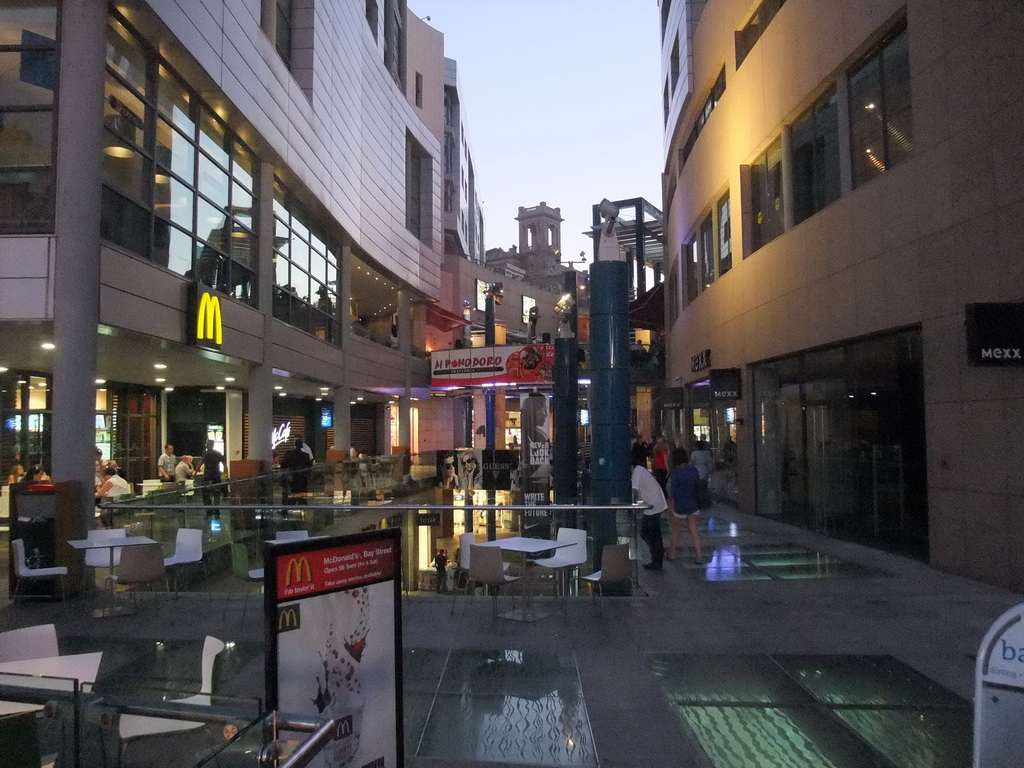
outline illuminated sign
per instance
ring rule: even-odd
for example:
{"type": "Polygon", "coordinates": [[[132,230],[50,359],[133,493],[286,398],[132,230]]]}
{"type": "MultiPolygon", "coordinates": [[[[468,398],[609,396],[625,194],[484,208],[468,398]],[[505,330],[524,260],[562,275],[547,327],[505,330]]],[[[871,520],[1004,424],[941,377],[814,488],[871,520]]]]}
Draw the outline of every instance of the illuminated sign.
{"type": "Polygon", "coordinates": [[[188,312],[189,324],[187,339],[188,344],[214,349],[220,349],[223,341],[223,328],[222,311],[220,299],[212,290],[198,283],[192,283],[189,290],[188,312]]]}
{"type": "Polygon", "coordinates": [[[508,345],[496,347],[478,347],[467,349],[437,350],[431,354],[432,370],[432,387],[480,385],[484,384],[503,385],[547,383],[553,382],[554,344],[533,344],[529,345],[508,345]]]}
{"type": "Polygon", "coordinates": [[[490,284],[483,280],[477,279],[476,281],[476,301],[475,306],[477,310],[484,311],[486,310],[486,299],[490,284]]]}
{"type": "Polygon", "coordinates": [[[271,436],[272,450],[275,449],[290,438],[290,422],[285,423],[273,428],[271,436]]]}
{"type": "Polygon", "coordinates": [[[326,406],[321,408],[321,428],[331,428],[333,425],[333,407],[326,406]]]}
{"type": "Polygon", "coordinates": [[[294,557],[287,563],[285,574],[285,586],[290,586],[307,582],[312,582],[313,578],[310,563],[306,557],[294,557]]]}
{"type": "Polygon", "coordinates": [[[530,321],[530,310],[535,307],[537,303],[535,299],[524,295],[522,298],[522,320],[524,324],[528,324],[530,321]]]}

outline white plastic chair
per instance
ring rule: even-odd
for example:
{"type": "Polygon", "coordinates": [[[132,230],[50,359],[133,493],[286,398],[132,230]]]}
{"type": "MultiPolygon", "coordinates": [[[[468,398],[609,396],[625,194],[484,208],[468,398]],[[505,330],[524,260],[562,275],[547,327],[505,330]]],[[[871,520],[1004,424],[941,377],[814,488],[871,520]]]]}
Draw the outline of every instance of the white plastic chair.
{"type": "Polygon", "coordinates": [[[174,578],[174,592],[177,597],[177,572],[180,566],[192,563],[200,563],[203,567],[205,578],[206,572],[202,543],[203,531],[199,529],[182,528],[177,530],[174,554],[164,559],[165,568],[172,569],[172,574],[174,578]]]}
{"type": "Polygon", "coordinates": [[[67,567],[63,566],[40,568],[31,568],[27,566],[24,543],[23,539],[16,539],[11,542],[11,549],[14,574],[16,578],[16,587],[11,601],[16,602],[26,581],[39,580],[48,580],[59,579],[61,588],[61,598],[65,600],[65,588],[64,579],[68,573],[67,567]]]}
{"type": "Polygon", "coordinates": [[[557,550],[553,556],[535,560],[533,564],[555,570],[571,570],[586,562],[587,558],[587,530],[564,527],[559,529],[556,538],[558,542],[571,542],[571,546],[564,547],[557,550]]]}
{"type": "MultiPolygon", "coordinates": [[[[248,600],[253,584],[263,583],[265,572],[264,568],[249,568],[248,551],[245,544],[235,542],[231,544],[233,569],[238,576],[244,573],[247,580],[247,587],[243,605],[243,612],[240,624],[244,625],[248,600]]],[[[277,531],[274,541],[290,541],[303,540],[309,538],[308,530],[289,530],[287,531],[277,531]]],[[[230,596],[228,592],[222,615],[222,621],[226,619],[227,608],[230,596]]]]}
{"type": "MultiPolygon", "coordinates": [[[[119,765],[123,765],[129,744],[147,737],[189,731],[204,727],[204,723],[200,721],[189,721],[127,714],[120,717],[118,723],[119,749],[119,765]]],[[[202,706],[211,706],[214,663],[217,655],[226,647],[223,641],[212,636],[206,636],[202,653],[201,682],[201,690],[198,694],[174,701],[178,703],[202,706]]]]}
{"type": "MultiPolygon", "coordinates": [[[[492,616],[497,616],[497,592],[502,587],[513,583],[521,577],[506,575],[502,563],[502,551],[497,547],[471,544],[472,554],[467,582],[466,591],[470,592],[470,586],[478,584],[495,588],[492,603],[492,616]]],[[[514,610],[514,596],[510,594],[514,610]]]]}
{"type": "Polygon", "coordinates": [[[58,641],[54,624],[44,624],[21,628],[0,633],[0,662],[10,662],[41,658],[50,658],[59,656],[58,641]]]}

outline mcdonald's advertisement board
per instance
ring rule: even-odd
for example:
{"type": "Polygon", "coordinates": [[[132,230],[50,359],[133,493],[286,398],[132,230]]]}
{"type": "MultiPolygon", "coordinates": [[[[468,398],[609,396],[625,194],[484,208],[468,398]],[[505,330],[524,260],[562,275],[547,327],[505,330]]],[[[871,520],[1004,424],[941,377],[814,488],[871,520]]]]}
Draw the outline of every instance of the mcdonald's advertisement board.
{"type": "Polygon", "coordinates": [[[349,535],[264,544],[266,648],[266,686],[268,706],[284,717],[311,718],[320,723],[333,722],[334,736],[309,766],[316,768],[401,768],[404,761],[401,699],[400,530],[393,528],[349,535]]]}
{"type": "Polygon", "coordinates": [[[223,340],[223,324],[221,300],[218,294],[212,289],[198,282],[192,282],[188,288],[186,341],[190,345],[216,350],[220,350],[223,340]]]}

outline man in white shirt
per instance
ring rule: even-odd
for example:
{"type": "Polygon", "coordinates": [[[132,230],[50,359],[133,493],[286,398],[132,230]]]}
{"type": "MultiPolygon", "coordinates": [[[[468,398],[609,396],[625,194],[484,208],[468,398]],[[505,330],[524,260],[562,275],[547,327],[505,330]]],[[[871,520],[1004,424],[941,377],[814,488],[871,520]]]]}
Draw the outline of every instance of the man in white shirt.
{"type": "Polygon", "coordinates": [[[651,562],[642,566],[648,570],[662,570],[664,554],[661,526],[661,515],[667,508],[667,501],[659,483],[646,466],[647,457],[646,452],[641,446],[635,445],[632,452],[632,469],[631,483],[634,495],[651,508],[644,511],[641,523],[641,536],[651,551],[651,562]]]}

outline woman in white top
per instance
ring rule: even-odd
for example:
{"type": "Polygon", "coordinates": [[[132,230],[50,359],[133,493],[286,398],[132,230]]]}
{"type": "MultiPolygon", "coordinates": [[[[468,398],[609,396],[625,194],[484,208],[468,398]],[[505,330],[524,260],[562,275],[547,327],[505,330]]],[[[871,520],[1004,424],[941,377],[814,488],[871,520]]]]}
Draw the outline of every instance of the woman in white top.
{"type": "Polygon", "coordinates": [[[701,480],[707,480],[711,466],[711,455],[707,448],[707,443],[703,440],[698,440],[695,445],[695,449],[690,453],[690,462],[698,471],[701,480]]]}
{"type": "Polygon", "coordinates": [[[118,474],[115,467],[108,466],[104,471],[104,482],[97,491],[96,496],[106,498],[117,498],[123,495],[131,493],[131,489],[127,481],[118,474]]]}

